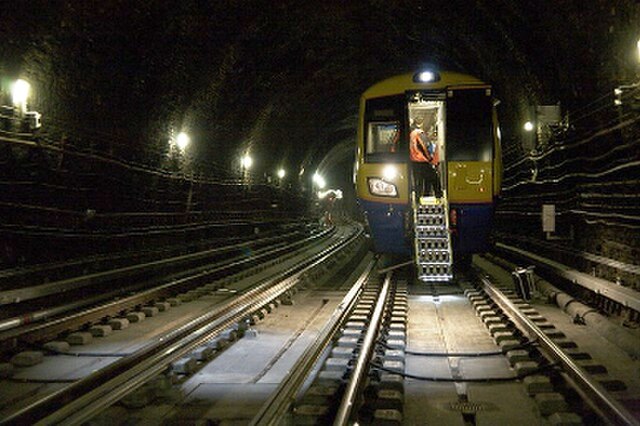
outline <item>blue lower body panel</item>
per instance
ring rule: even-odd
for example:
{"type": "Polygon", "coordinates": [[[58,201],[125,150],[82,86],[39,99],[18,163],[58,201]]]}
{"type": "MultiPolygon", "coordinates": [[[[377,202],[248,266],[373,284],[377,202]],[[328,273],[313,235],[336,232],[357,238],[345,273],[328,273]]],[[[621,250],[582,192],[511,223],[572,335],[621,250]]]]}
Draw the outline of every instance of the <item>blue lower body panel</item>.
{"type": "Polygon", "coordinates": [[[362,200],[358,200],[370,228],[374,242],[374,248],[377,253],[411,254],[411,245],[407,240],[406,231],[407,205],[403,205],[373,202],[362,200]]]}
{"type": "Polygon", "coordinates": [[[448,208],[457,210],[457,226],[452,234],[453,251],[462,254],[481,253],[490,250],[490,236],[493,223],[493,217],[494,209],[493,204],[489,203],[485,204],[452,204],[448,208]]]}

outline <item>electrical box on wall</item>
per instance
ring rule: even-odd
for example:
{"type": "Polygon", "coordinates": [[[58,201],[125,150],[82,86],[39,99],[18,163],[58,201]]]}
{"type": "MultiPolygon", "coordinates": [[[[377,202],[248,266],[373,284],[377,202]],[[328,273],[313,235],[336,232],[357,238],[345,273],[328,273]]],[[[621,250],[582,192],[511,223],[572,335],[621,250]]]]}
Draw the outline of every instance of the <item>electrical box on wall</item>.
{"type": "Polygon", "coordinates": [[[555,219],[555,205],[549,204],[544,204],[542,207],[542,224],[543,232],[550,233],[554,233],[556,228],[555,219]]]}

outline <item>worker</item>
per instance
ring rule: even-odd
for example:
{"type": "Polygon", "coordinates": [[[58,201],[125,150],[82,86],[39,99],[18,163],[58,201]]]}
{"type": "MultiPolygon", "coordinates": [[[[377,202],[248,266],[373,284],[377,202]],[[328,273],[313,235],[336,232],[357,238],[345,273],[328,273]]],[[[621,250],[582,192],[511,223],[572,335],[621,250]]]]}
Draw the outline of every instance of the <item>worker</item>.
{"type": "Polygon", "coordinates": [[[442,191],[438,174],[439,156],[437,146],[437,137],[435,129],[431,128],[428,135],[423,129],[424,119],[422,116],[416,116],[413,121],[413,129],[410,134],[410,159],[412,163],[412,171],[414,183],[414,189],[418,197],[433,194],[438,198],[442,197],[442,191]]]}

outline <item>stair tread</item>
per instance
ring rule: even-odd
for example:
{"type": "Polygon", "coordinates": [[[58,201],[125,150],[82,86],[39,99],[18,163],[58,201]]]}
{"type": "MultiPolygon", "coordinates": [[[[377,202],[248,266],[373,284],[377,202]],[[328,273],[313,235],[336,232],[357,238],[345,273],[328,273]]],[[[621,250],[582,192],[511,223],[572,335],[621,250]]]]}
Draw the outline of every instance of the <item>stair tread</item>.
{"type": "Polygon", "coordinates": [[[423,197],[419,200],[419,204],[414,206],[414,260],[418,270],[418,278],[424,282],[439,282],[451,280],[453,276],[452,269],[452,250],[450,242],[451,238],[448,227],[448,210],[446,197],[437,199],[433,197],[423,197]]]}

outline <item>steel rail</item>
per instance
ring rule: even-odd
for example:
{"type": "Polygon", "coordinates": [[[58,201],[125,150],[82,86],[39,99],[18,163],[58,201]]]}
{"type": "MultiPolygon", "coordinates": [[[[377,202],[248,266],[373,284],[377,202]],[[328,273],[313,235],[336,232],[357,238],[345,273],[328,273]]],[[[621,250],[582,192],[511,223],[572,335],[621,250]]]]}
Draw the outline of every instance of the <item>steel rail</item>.
{"type": "Polygon", "coordinates": [[[91,285],[101,284],[113,280],[123,278],[129,278],[135,274],[143,275],[152,271],[156,272],[160,272],[167,268],[183,265],[188,262],[200,261],[205,260],[211,256],[222,254],[231,250],[238,249],[234,246],[226,246],[198,252],[139,264],[131,265],[114,269],[56,281],[25,288],[11,289],[0,292],[0,305],[5,304],[10,304],[60,293],[73,290],[91,285]]]}
{"type": "Polygon", "coordinates": [[[333,422],[333,426],[340,426],[347,425],[352,414],[365,379],[369,363],[374,350],[376,340],[383,317],[384,309],[389,292],[392,272],[387,272],[372,316],[350,379],[333,422]]]}
{"type": "MultiPolygon", "coordinates": [[[[212,275],[237,268],[265,257],[269,258],[273,255],[272,251],[249,258],[220,265],[204,271],[192,272],[189,276],[173,279],[166,283],[153,288],[140,291],[130,296],[124,297],[87,308],[81,311],[54,318],[50,317],[75,309],[88,306],[106,299],[112,299],[117,295],[121,295],[121,291],[114,292],[107,295],[83,300],[56,308],[37,312],[41,319],[50,319],[46,323],[36,324],[23,323],[23,327],[0,332],[0,342],[19,337],[22,342],[35,343],[46,339],[46,336],[55,337],[59,332],[64,331],[78,322],[85,323],[94,321],[140,305],[168,294],[174,293],[197,285],[191,281],[201,281],[212,275]]],[[[129,287],[129,290],[140,290],[140,286],[129,287]]]]}
{"type": "Polygon", "coordinates": [[[372,259],[346,295],[344,297],[312,345],[308,347],[287,375],[250,423],[251,426],[263,426],[280,424],[284,416],[288,413],[293,402],[306,380],[313,366],[317,363],[337,332],[344,324],[357,300],[359,295],[371,276],[378,259],[372,259]]]}
{"type": "Polygon", "coordinates": [[[280,273],[229,302],[161,337],[133,353],[82,379],[29,405],[1,421],[1,424],[56,424],[73,425],[83,423],[130,392],[140,387],[155,376],[165,370],[167,366],[199,346],[214,338],[224,329],[244,317],[258,306],[273,300],[293,287],[307,271],[321,264],[359,238],[363,234],[360,226],[348,239],[341,239],[320,252],[280,273]]]}
{"type": "Polygon", "coordinates": [[[184,286],[195,280],[202,280],[230,269],[237,268],[245,264],[256,262],[264,258],[268,259],[282,252],[288,251],[314,240],[318,240],[325,236],[330,235],[330,231],[326,231],[288,245],[266,250],[251,257],[244,258],[238,261],[226,262],[214,267],[210,265],[201,266],[186,272],[181,272],[179,277],[170,278],[168,282],[143,291],[137,294],[122,298],[115,302],[92,308],[86,311],[53,320],[45,324],[34,325],[25,330],[16,328],[53,317],[78,308],[96,303],[102,300],[109,299],[116,295],[143,288],[149,287],[148,282],[104,295],[89,299],[85,299],[64,305],[30,313],[0,321],[0,341],[15,337],[26,333],[49,328],[90,312],[97,312],[119,304],[123,309],[142,302],[145,297],[148,299],[154,295],[164,291],[168,291],[174,287],[184,286]]]}
{"type": "MultiPolygon", "coordinates": [[[[263,232],[264,238],[258,239],[252,238],[252,233],[237,234],[234,236],[206,239],[183,245],[171,245],[164,248],[159,247],[149,250],[143,250],[135,253],[121,252],[95,254],[85,257],[62,260],[41,264],[34,264],[17,268],[12,268],[0,270],[0,287],[4,288],[6,283],[31,281],[35,284],[47,277],[53,275],[61,276],[57,280],[77,275],[76,271],[89,267],[95,268],[96,264],[101,265],[107,265],[122,262],[131,265],[133,259],[142,259],[137,263],[142,263],[146,259],[161,256],[165,258],[177,256],[185,252],[194,253],[204,251],[206,247],[218,245],[222,241],[230,241],[230,244],[219,245],[220,248],[244,243],[249,244],[255,242],[266,241],[271,238],[281,238],[284,233],[302,233],[305,226],[303,221],[288,221],[277,220],[264,222],[252,222],[244,221],[232,223],[239,229],[267,226],[275,227],[263,232]]],[[[209,221],[172,227],[170,233],[198,232],[209,229],[215,229],[229,227],[229,222],[209,221]]],[[[163,230],[157,231],[145,231],[138,228],[134,234],[167,234],[163,230]]],[[[114,234],[115,237],[126,237],[131,234],[114,234]]]]}
{"type": "Polygon", "coordinates": [[[593,379],[581,368],[532,321],[524,314],[518,308],[508,297],[493,285],[487,278],[479,276],[483,289],[493,300],[527,336],[531,340],[537,341],[546,354],[554,361],[560,364],[565,375],[575,384],[577,389],[593,409],[603,418],[612,424],[629,425],[640,425],[640,421],[635,417],[600,385],[597,381],[593,379]]]}

